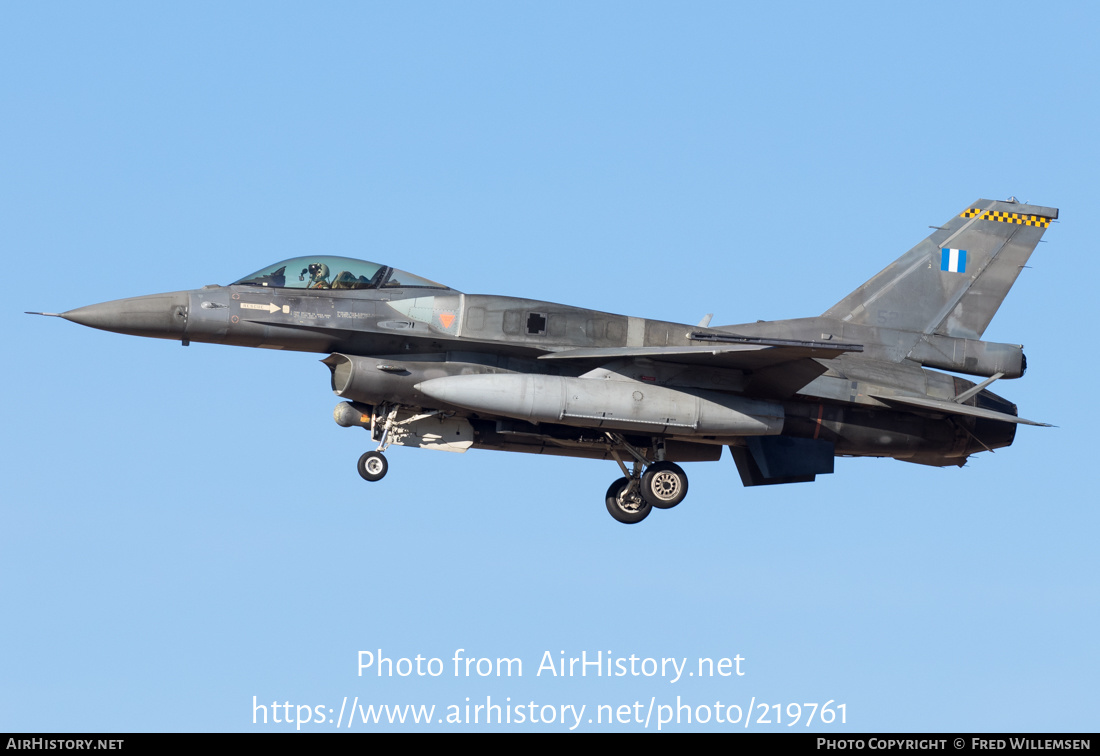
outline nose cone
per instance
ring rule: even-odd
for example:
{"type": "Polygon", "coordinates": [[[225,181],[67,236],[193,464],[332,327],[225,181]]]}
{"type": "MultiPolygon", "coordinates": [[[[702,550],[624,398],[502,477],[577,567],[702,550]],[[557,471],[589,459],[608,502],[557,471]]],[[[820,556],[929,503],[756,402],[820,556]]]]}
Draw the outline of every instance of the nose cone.
{"type": "Polygon", "coordinates": [[[61,318],[90,327],[125,334],[157,338],[181,338],[187,321],[189,300],[186,291],[122,299],[79,308],[61,314],[61,318]]]}

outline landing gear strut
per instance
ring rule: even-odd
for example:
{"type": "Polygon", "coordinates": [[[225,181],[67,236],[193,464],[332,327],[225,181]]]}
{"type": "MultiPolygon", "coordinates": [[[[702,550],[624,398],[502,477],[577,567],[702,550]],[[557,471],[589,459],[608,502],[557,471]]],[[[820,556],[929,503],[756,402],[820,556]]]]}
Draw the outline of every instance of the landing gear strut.
{"type": "Polygon", "coordinates": [[[606,506],[612,517],[621,523],[632,524],[645,519],[653,508],[669,509],[680,503],[687,495],[688,483],[686,473],[676,464],[664,459],[664,444],[659,440],[654,440],[653,448],[656,459],[652,464],[638,449],[630,444],[619,434],[607,433],[609,452],[625,475],[611,484],[606,496],[606,506]],[[628,470],[619,453],[621,449],[634,458],[632,470],[628,470]]]}

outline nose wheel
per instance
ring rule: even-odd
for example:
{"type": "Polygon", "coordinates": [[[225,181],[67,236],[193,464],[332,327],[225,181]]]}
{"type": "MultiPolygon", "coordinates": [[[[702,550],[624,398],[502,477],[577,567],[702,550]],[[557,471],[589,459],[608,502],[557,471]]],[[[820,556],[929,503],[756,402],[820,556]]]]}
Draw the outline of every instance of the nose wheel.
{"type": "Polygon", "coordinates": [[[388,470],[388,463],[385,457],[381,452],[375,451],[371,451],[363,454],[359,459],[357,468],[360,475],[365,481],[374,482],[381,480],[386,474],[388,470]]]}

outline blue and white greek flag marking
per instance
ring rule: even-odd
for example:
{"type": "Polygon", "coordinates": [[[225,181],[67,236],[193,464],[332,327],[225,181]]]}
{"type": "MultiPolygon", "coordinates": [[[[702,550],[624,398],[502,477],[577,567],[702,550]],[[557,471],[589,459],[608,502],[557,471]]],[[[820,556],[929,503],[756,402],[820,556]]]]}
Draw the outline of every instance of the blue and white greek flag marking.
{"type": "Polygon", "coordinates": [[[967,250],[953,249],[942,248],[941,270],[948,272],[965,272],[967,250]]]}

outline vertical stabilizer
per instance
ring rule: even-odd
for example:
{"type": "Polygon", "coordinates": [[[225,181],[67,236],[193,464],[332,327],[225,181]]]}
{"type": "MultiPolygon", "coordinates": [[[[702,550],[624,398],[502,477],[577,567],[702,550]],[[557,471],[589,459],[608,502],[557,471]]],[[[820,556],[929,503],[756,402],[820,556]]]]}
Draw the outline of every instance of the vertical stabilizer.
{"type": "Polygon", "coordinates": [[[1058,209],[983,199],[977,201],[826,312],[824,316],[856,324],[920,333],[972,339],[980,338],[1050,223],[1058,217],[1058,209]]]}

